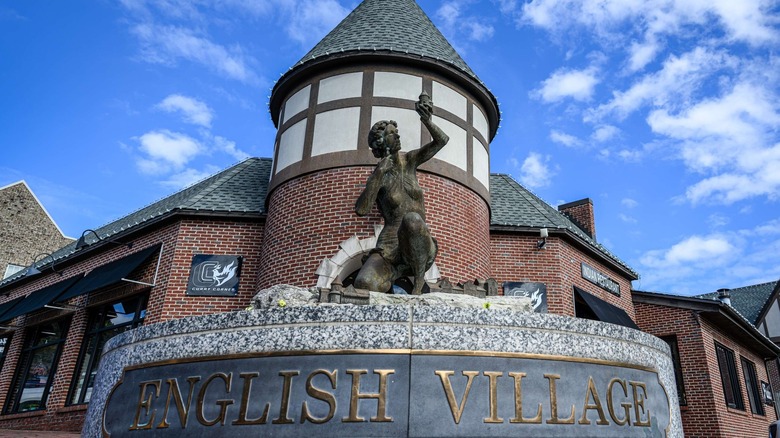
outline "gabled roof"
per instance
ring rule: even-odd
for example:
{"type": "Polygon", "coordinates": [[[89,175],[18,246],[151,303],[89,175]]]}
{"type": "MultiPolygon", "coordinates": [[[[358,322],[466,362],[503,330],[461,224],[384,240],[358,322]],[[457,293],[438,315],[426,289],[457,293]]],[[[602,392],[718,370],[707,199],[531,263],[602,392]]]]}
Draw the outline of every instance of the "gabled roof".
{"type": "Polygon", "coordinates": [[[18,185],[29,195],[29,197],[35,201],[40,209],[45,213],[51,223],[56,229],[65,239],[70,237],[65,236],[59,226],[52,217],[29,186],[23,179],[14,183],[9,184],[0,188],[0,192],[4,191],[18,185]]]}
{"type": "MultiPolygon", "coordinates": [[[[265,215],[265,205],[272,160],[265,158],[250,158],[163,199],[138,210],[95,230],[98,236],[104,239],[177,213],[200,214],[265,215]]],[[[39,268],[53,261],[58,262],[76,253],[74,242],[52,253],[52,257],[47,257],[36,263],[39,268]]],[[[0,288],[23,277],[27,270],[23,270],[0,282],[0,288]]],[[[91,244],[99,240],[90,232],[85,236],[87,243],[91,244]]]]}
{"type": "Polygon", "coordinates": [[[347,52],[363,52],[387,51],[418,55],[450,64],[478,81],[478,78],[414,0],[365,0],[355,9],[296,64],[298,66],[318,57],[347,52]]]}
{"type": "MultiPolygon", "coordinates": [[[[772,297],[773,293],[778,286],[778,281],[764,283],[732,289],[728,292],[730,293],[731,306],[744,316],[752,325],[757,325],[762,310],[765,306],[768,300],[772,297]]],[[[705,293],[697,296],[697,298],[713,300],[718,300],[718,292],[705,293]]]]}
{"type": "Polygon", "coordinates": [[[661,293],[632,290],[632,299],[634,303],[642,303],[690,310],[706,318],[738,340],[766,357],[775,357],[780,356],[780,347],[762,333],[736,309],[717,300],[666,294],[661,293]]]}
{"type": "Polygon", "coordinates": [[[628,274],[638,278],[638,274],[629,266],[596,241],[566,216],[529,191],[510,176],[505,174],[490,174],[491,209],[491,227],[507,227],[537,229],[542,228],[547,228],[551,235],[557,231],[564,232],[581,241],[597,253],[623,268],[628,274]]]}

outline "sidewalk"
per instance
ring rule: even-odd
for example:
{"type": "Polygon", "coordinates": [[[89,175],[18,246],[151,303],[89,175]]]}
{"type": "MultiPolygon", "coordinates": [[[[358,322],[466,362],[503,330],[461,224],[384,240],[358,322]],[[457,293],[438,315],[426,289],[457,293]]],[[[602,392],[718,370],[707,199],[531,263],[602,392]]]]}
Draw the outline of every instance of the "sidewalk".
{"type": "Polygon", "coordinates": [[[15,430],[0,429],[0,438],[75,438],[80,436],[80,433],[70,432],[37,431],[15,430]]]}

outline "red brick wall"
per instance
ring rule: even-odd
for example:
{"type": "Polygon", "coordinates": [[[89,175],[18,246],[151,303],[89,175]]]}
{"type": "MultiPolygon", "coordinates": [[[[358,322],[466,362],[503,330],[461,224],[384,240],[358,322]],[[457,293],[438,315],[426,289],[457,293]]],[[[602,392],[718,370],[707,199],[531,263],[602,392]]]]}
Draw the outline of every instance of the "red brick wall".
{"type": "Polygon", "coordinates": [[[642,330],[657,336],[677,335],[684,385],[687,397],[687,406],[681,408],[683,427],[686,436],[699,437],[743,437],[766,436],[769,423],[776,419],[773,407],[764,405],[766,416],[753,415],[750,408],[740,360],[740,355],[754,363],[759,380],[768,381],[767,372],[762,358],[745,347],[736,339],[692,311],[683,309],[640,303],[636,303],[637,323],[642,330]],[[727,408],[715,350],[715,341],[734,351],[737,371],[745,407],[745,411],[727,408]]]}
{"type": "Polygon", "coordinates": [[[588,198],[582,200],[562,205],[558,207],[559,211],[565,214],[594,238],[596,237],[595,216],[592,201],[588,198]]]}
{"type": "Polygon", "coordinates": [[[506,281],[517,281],[540,282],[546,284],[548,295],[548,313],[575,316],[573,292],[574,285],[626,311],[630,317],[634,318],[634,308],[631,296],[631,282],[599,261],[588,256],[561,237],[548,237],[545,249],[536,249],[536,244],[539,239],[537,235],[493,232],[490,237],[491,261],[493,269],[493,276],[501,286],[506,281]],[[619,283],[621,293],[619,297],[582,278],[581,269],[582,261],[608,276],[619,283]]]}
{"type": "MultiPolygon", "coordinates": [[[[350,167],[320,171],[285,182],[270,195],[264,245],[261,260],[261,271],[258,286],[262,288],[281,283],[307,287],[316,285],[315,272],[324,258],[332,257],[339,249],[339,244],[354,235],[361,239],[374,235],[374,224],[382,224],[381,217],[375,207],[367,217],[358,217],[354,212],[355,204],[373,167],[350,167]]],[[[418,172],[419,185],[425,190],[426,221],[440,248],[436,261],[442,275],[454,283],[461,280],[488,277],[490,272],[489,241],[489,212],[486,202],[473,192],[457,183],[435,175],[418,172]]]]}
{"type": "MultiPolygon", "coordinates": [[[[144,325],[189,316],[245,309],[254,294],[258,273],[263,231],[263,224],[256,221],[193,219],[183,219],[133,239],[134,245],[132,249],[121,246],[107,246],[104,252],[64,268],[64,276],[49,274],[11,291],[3,302],[39,289],[76,274],[88,271],[142,249],[162,242],[163,246],[156,286],[151,288],[144,325]],[[187,297],[185,293],[193,254],[219,254],[244,256],[239,293],[234,297],[187,297]]],[[[70,326],[47,401],[47,410],[20,414],[0,415],[0,429],[55,430],[80,431],[86,414],[86,405],[66,406],[68,391],[73,380],[79,353],[86,328],[89,311],[84,309],[88,297],[84,295],[72,299],[68,304],[83,308],[64,317],[70,318],[70,326]]],[[[0,377],[0,394],[5,404],[27,330],[21,328],[13,335],[0,377]]],[[[154,257],[131,274],[131,278],[152,282],[158,258],[154,257]]],[[[10,323],[16,325],[27,324],[23,315],[10,323]]],[[[33,317],[40,321],[40,313],[34,313],[33,317]]]]}

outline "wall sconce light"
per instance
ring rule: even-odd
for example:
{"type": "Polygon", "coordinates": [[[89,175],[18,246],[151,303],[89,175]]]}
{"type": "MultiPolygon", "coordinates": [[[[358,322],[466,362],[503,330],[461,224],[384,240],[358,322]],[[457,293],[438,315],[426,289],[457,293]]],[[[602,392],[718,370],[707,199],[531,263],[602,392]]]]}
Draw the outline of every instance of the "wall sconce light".
{"type": "Polygon", "coordinates": [[[55,261],[51,253],[40,253],[34,257],[31,263],[28,267],[25,276],[30,276],[39,274],[42,272],[35,265],[38,260],[40,256],[45,256],[40,260],[43,260],[49,257],[52,259],[51,266],[52,271],[59,274],[60,276],[64,275],[62,271],[56,271],[55,266],[55,261]]]}
{"type": "Polygon", "coordinates": [[[540,234],[541,240],[537,241],[536,245],[537,249],[544,249],[546,245],[546,238],[549,236],[547,228],[541,228],[540,230],[540,234]]]}
{"type": "Polygon", "coordinates": [[[129,249],[131,249],[133,245],[133,242],[128,243],[124,243],[114,240],[106,240],[102,238],[92,229],[87,229],[82,233],[81,237],[77,241],[75,249],[80,250],[87,246],[92,245],[86,242],[86,235],[91,232],[97,239],[96,243],[105,240],[106,242],[113,243],[119,245],[125,245],[129,249]]]}

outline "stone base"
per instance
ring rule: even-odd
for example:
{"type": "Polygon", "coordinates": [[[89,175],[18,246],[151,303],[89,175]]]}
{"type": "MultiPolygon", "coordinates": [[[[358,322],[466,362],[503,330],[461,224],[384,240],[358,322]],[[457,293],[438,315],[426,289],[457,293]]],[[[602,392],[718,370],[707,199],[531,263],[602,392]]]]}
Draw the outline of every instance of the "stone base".
{"type": "Polygon", "coordinates": [[[395,305],[308,305],[297,307],[280,307],[190,318],[150,325],[120,334],[106,343],[83,431],[83,437],[146,437],[315,436],[319,437],[382,436],[448,437],[473,436],[581,437],[683,436],[672,365],[667,344],[649,334],[610,324],[554,315],[525,313],[496,309],[464,309],[445,306],[395,305]]]}

